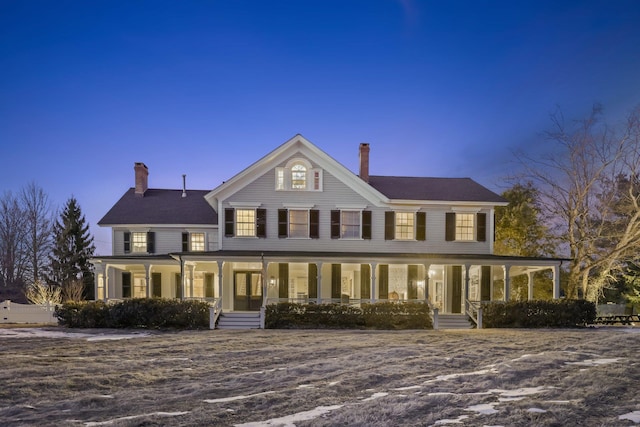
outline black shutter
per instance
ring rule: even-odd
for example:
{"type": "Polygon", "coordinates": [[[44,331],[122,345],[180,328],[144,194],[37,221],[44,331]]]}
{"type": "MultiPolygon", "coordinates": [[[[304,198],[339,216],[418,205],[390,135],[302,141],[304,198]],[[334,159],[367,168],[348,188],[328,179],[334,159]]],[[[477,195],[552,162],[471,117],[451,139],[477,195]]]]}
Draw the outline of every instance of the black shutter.
{"type": "Polygon", "coordinates": [[[456,221],[455,213],[449,212],[447,213],[446,214],[446,221],[445,240],[448,241],[455,241],[456,221]]]}
{"type": "Polygon", "coordinates": [[[309,233],[309,237],[314,239],[318,239],[319,237],[319,211],[317,210],[310,210],[309,213],[310,222],[309,233]]]}
{"type": "Polygon", "coordinates": [[[182,235],[182,251],[184,252],[188,252],[189,250],[189,233],[185,232],[183,232],[182,235]]]}
{"type": "Polygon", "coordinates": [[[317,278],[318,272],[316,263],[308,263],[308,297],[311,299],[317,299],[317,286],[318,282],[317,278]]]}
{"type": "Polygon", "coordinates": [[[178,299],[182,299],[183,295],[182,288],[183,290],[182,281],[182,276],[180,273],[176,273],[175,276],[175,298],[178,299]]]}
{"type": "Polygon", "coordinates": [[[360,282],[361,286],[360,293],[360,299],[367,300],[371,298],[371,266],[368,264],[361,264],[360,277],[360,282]]]}
{"type": "Polygon", "coordinates": [[[481,301],[491,301],[491,266],[481,266],[481,293],[480,297],[481,301]]]}
{"type": "Polygon", "coordinates": [[[205,273],[204,276],[205,298],[213,298],[214,296],[214,275],[211,273],[205,273]]]}
{"type": "Polygon", "coordinates": [[[129,272],[123,272],[122,275],[122,298],[131,298],[131,273],[129,272]]]}
{"type": "Polygon", "coordinates": [[[129,232],[124,232],[124,246],[123,244],[124,253],[130,253],[131,251],[131,233],[129,232]]]}
{"type": "Polygon", "coordinates": [[[288,292],[289,292],[288,286],[289,278],[289,268],[288,263],[278,263],[279,275],[279,298],[289,298],[288,292]]]}
{"type": "Polygon", "coordinates": [[[386,212],[385,213],[385,240],[393,240],[395,237],[395,213],[392,211],[388,211],[386,212]]]}
{"type": "Polygon", "coordinates": [[[362,238],[370,240],[372,237],[372,215],[371,211],[362,211],[362,238]]]}
{"type": "Polygon", "coordinates": [[[413,300],[418,298],[417,293],[418,271],[418,265],[408,265],[408,294],[407,296],[409,300],[413,300]]]}
{"type": "Polygon", "coordinates": [[[235,214],[235,210],[232,208],[226,208],[224,211],[225,219],[224,217],[225,227],[225,236],[228,237],[233,237],[235,234],[235,223],[234,225],[235,217],[234,219],[235,214]]]}
{"type": "Polygon", "coordinates": [[[331,237],[332,239],[336,239],[340,237],[340,210],[331,210],[331,237]]]}
{"type": "Polygon", "coordinates": [[[288,224],[287,217],[288,213],[287,209],[278,209],[278,237],[283,238],[289,237],[288,236],[288,224]]]}
{"type": "Polygon", "coordinates": [[[486,213],[478,213],[477,216],[477,241],[482,242],[486,241],[486,228],[487,222],[486,217],[486,213]]]}
{"type": "Polygon", "coordinates": [[[147,252],[150,253],[155,253],[155,233],[153,232],[147,232],[147,252]]]}
{"type": "Polygon", "coordinates": [[[155,272],[151,274],[152,288],[152,297],[154,297],[158,298],[162,296],[162,284],[161,280],[162,274],[160,273],[155,273],[155,272]]]}
{"type": "Polygon", "coordinates": [[[387,300],[389,291],[388,290],[388,265],[384,264],[378,265],[378,277],[379,299],[387,300]]]}
{"type": "Polygon", "coordinates": [[[417,212],[416,215],[416,240],[421,241],[425,241],[426,239],[426,212],[417,212]]]}
{"type": "Polygon", "coordinates": [[[331,264],[331,299],[341,299],[341,264],[331,264]]]}
{"type": "Polygon", "coordinates": [[[257,209],[256,212],[256,233],[257,237],[261,238],[265,238],[267,237],[266,226],[266,209],[257,209]]]}

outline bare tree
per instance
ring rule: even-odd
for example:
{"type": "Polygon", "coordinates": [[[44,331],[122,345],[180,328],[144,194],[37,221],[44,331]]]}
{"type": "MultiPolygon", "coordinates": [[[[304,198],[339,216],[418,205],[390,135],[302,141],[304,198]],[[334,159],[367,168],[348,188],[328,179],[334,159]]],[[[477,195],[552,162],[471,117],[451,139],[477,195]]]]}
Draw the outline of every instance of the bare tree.
{"type": "Polygon", "coordinates": [[[81,301],[85,299],[85,286],[83,280],[79,279],[74,279],[64,283],[61,287],[62,292],[61,293],[63,301],[66,302],[70,301],[74,302],[81,301]]]}
{"type": "Polygon", "coordinates": [[[5,192],[2,198],[0,198],[0,280],[3,286],[23,285],[26,265],[25,236],[26,231],[25,216],[17,198],[10,192],[5,192]]]}
{"type": "Polygon", "coordinates": [[[545,135],[552,146],[551,151],[539,157],[521,154],[519,158],[526,171],[526,179],[533,181],[539,190],[543,200],[542,207],[557,236],[565,243],[565,250],[571,259],[569,267],[567,297],[577,297],[580,292],[587,299],[597,301],[604,288],[627,263],[637,260],[640,252],[640,186],[633,184],[636,180],[640,165],[640,108],[633,111],[625,123],[616,130],[601,122],[601,107],[595,106],[590,116],[584,120],[567,125],[560,111],[552,115],[553,129],[545,135]],[[632,185],[624,185],[625,181],[630,181],[632,185]]]}
{"type": "Polygon", "coordinates": [[[48,258],[51,252],[53,236],[52,226],[53,222],[52,218],[53,214],[48,196],[43,189],[32,182],[23,188],[20,194],[20,203],[23,210],[26,229],[25,243],[26,255],[28,259],[27,281],[32,282],[36,282],[43,278],[43,269],[48,263],[48,258]]]}
{"type": "Polygon", "coordinates": [[[35,281],[27,287],[25,294],[26,298],[32,303],[42,305],[48,304],[53,305],[58,304],[62,302],[61,287],[54,285],[48,285],[41,281],[35,281]]]}

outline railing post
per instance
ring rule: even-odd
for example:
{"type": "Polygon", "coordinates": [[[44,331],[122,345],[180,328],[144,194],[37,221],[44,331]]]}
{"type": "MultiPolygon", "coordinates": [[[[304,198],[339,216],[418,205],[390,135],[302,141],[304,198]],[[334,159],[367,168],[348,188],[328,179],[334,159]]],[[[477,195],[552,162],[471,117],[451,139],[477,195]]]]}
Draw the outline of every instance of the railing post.
{"type": "Polygon", "coordinates": [[[216,307],[214,306],[210,306],[209,309],[209,321],[210,325],[209,326],[210,330],[216,329],[215,328],[215,313],[216,307]]]}
{"type": "Polygon", "coordinates": [[[482,329],[483,320],[482,315],[482,307],[481,305],[478,309],[477,314],[477,329],[482,329]]]}
{"type": "Polygon", "coordinates": [[[439,328],[438,325],[438,314],[439,310],[438,308],[434,308],[433,311],[433,329],[436,330],[439,328]]]}
{"type": "Polygon", "coordinates": [[[265,322],[266,306],[265,308],[264,306],[260,308],[260,329],[265,329],[265,322]]]}

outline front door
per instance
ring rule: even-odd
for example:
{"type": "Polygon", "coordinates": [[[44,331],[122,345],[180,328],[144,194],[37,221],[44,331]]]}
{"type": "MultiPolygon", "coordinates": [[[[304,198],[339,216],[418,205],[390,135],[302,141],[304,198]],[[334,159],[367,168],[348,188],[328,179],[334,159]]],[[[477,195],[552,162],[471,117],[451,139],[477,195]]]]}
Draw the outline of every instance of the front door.
{"type": "Polygon", "coordinates": [[[234,271],[234,311],[259,311],[262,304],[262,286],[260,278],[262,274],[259,272],[243,271],[234,271]]]}

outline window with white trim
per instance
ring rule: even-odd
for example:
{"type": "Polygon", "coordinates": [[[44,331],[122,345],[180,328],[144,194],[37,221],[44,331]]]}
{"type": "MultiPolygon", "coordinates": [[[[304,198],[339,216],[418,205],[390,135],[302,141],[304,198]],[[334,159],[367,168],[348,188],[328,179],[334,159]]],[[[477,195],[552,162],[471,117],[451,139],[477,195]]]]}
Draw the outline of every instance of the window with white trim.
{"type": "Polygon", "coordinates": [[[190,247],[191,251],[204,251],[205,249],[205,233],[190,233],[189,237],[190,239],[190,247]]]}
{"type": "Polygon", "coordinates": [[[395,217],[395,239],[400,240],[413,240],[415,236],[414,233],[415,213],[411,212],[396,212],[395,217]]]}
{"type": "Polygon", "coordinates": [[[291,169],[291,188],[297,190],[305,190],[307,187],[307,169],[304,165],[300,164],[295,164],[291,169]]]}
{"type": "Polygon", "coordinates": [[[276,190],[284,190],[285,188],[285,184],[284,169],[282,168],[277,168],[276,171],[276,190]]]}
{"type": "Polygon", "coordinates": [[[236,236],[241,237],[256,237],[256,213],[255,209],[236,209],[236,236]]]}
{"type": "Polygon", "coordinates": [[[147,253],[147,232],[131,232],[132,246],[132,252],[137,253],[147,253]]]}
{"type": "Polygon", "coordinates": [[[472,241],[476,238],[474,237],[475,221],[475,213],[456,213],[455,220],[456,220],[455,239],[457,241],[472,241]]]}
{"type": "Polygon", "coordinates": [[[361,211],[342,210],[340,213],[341,214],[340,229],[340,238],[351,239],[360,238],[361,236],[360,228],[361,222],[361,211]]]}
{"type": "Polygon", "coordinates": [[[289,217],[289,238],[309,238],[309,210],[301,210],[291,209],[288,211],[289,217]]]}

